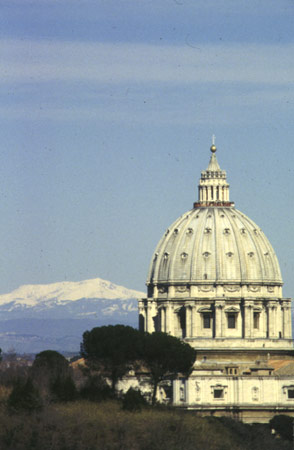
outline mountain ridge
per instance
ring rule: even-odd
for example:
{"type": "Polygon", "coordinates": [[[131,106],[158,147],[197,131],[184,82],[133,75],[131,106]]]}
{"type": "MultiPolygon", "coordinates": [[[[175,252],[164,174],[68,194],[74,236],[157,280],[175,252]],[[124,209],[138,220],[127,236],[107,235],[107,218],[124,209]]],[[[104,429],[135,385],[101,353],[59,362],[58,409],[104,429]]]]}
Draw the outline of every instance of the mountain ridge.
{"type": "Polygon", "coordinates": [[[38,303],[50,300],[54,300],[55,302],[72,301],[76,301],[85,298],[89,298],[118,299],[122,300],[141,297],[146,295],[142,292],[126,288],[123,286],[117,285],[109,281],[99,278],[95,278],[76,282],[67,281],[45,284],[33,284],[23,285],[9,293],[0,295],[0,305],[2,305],[13,302],[16,304],[21,304],[29,306],[36,306],[38,303]]]}

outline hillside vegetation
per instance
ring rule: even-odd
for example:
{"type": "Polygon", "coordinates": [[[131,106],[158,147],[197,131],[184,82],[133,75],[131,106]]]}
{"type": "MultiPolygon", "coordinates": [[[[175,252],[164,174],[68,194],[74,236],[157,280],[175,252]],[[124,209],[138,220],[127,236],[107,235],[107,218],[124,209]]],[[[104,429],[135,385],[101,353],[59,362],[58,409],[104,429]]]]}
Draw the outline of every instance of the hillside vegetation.
{"type": "Polygon", "coordinates": [[[27,414],[8,414],[5,405],[0,410],[0,446],[1,450],[145,450],[286,450],[292,449],[292,443],[275,438],[271,435],[269,426],[250,426],[227,419],[205,418],[196,417],[193,413],[186,413],[179,411],[166,409],[148,408],[136,413],[123,411],[119,402],[115,401],[109,401],[97,403],[86,401],[76,401],[65,404],[52,404],[44,409],[41,413],[27,414]]]}

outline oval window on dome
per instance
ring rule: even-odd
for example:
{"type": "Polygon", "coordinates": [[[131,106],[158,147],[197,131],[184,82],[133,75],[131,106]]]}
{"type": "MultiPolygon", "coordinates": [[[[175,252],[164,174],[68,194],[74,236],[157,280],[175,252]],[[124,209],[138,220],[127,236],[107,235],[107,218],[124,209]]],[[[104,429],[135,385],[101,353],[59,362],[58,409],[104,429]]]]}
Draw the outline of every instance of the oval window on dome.
{"type": "Polygon", "coordinates": [[[192,228],[188,228],[186,232],[186,234],[189,234],[187,235],[192,234],[193,234],[193,229],[192,228]]]}
{"type": "Polygon", "coordinates": [[[207,258],[209,257],[211,253],[207,251],[203,253],[203,255],[206,259],[207,258]]]}
{"type": "Polygon", "coordinates": [[[248,253],[248,255],[251,259],[254,255],[254,251],[253,253],[252,251],[248,253]]]}

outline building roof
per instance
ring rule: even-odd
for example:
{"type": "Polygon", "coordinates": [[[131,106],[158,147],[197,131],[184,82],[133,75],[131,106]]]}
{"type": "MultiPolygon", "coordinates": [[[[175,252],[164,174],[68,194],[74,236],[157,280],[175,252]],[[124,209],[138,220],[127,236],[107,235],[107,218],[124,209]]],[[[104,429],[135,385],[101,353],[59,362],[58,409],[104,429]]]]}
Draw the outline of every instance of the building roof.
{"type": "Polygon", "coordinates": [[[292,360],[270,360],[269,363],[274,369],[274,375],[281,376],[293,376],[294,374],[294,361],[292,360]]]}

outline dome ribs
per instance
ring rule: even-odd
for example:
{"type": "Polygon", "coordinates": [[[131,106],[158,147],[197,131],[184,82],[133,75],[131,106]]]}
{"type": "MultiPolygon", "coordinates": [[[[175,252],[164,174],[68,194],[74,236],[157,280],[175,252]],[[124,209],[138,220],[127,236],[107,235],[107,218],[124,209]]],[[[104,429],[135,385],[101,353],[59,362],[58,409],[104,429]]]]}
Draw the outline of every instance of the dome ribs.
{"type": "Polygon", "coordinates": [[[219,281],[223,281],[232,278],[235,278],[236,274],[234,272],[235,255],[236,251],[232,242],[231,228],[231,225],[226,211],[222,210],[221,218],[216,230],[217,238],[217,247],[216,247],[218,255],[220,271],[219,276],[219,281]],[[234,273],[234,277],[232,275],[234,273]]]}
{"type": "Polygon", "coordinates": [[[207,252],[211,253],[207,247],[208,246],[204,247],[204,241],[205,233],[205,229],[207,226],[206,218],[207,219],[207,209],[200,209],[198,216],[198,225],[196,229],[194,242],[193,244],[194,250],[193,269],[191,279],[192,283],[195,280],[201,281],[208,278],[207,267],[207,257],[202,255],[207,252]]]}
{"type": "MultiPolygon", "coordinates": [[[[217,233],[218,225],[219,215],[216,214],[216,211],[214,211],[214,240],[215,258],[215,279],[217,282],[220,276],[220,260],[219,255],[216,251],[217,247],[217,233]]],[[[223,212],[223,209],[220,210],[223,212]]]]}
{"type": "Polygon", "coordinates": [[[239,214],[236,214],[237,210],[234,210],[234,214],[230,214],[231,218],[231,225],[234,235],[236,244],[237,252],[237,256],[239,263],[239,280],[240,284],[246,279],[247,275],[247,271],[246,252],[245,243],[244,239],[242,240],[243,235],[247,236],[247,230],[244,225],[240,220],[239,214]],[[243,232],[240,232],[242,228],[243,232]]]}
{"type": "Polygon", "coordinates": [[[210,280],[215,280],[215,248],[213,248],[214,241],[213,237],[215,229],[214,222],[214,211],[211,209],[207,209],[206,212],[204,228],[204,231],[202,235],[202,248],[201,250],[204,266],[200,275],[200,279],[205,280],[205,279],[210,280]],[[209,230],[209,232],[206,231],[209,230]]]}
{"type": "Polygon", "coordinates": [[[259,231],[257,225],[253,222],[246,216],[241,213],[243,219],[243,223],[247,232],[248,240],[250,240],[250,243],[245,250],[245,257],[247,272],[247,279],[257,282],[259,280],[264,280],[264,276],[263,259],[261,256],[259,241],[259,231]]]}
{"type": "Polygon", "coordinates": [[[191,214],[187,213],[183,222],[178,227],[182,227],[179,234],[174,246],[172,256],[170,263],[170,279],[176,279],[180,281],[189,281],[189,272],[188,267],[190,259],[190,252],[187,248],[187,229],[190,228],[191,214]],[[187,254],[187,256],[184,260],[182,257],[183,254],[187,254]]]}

